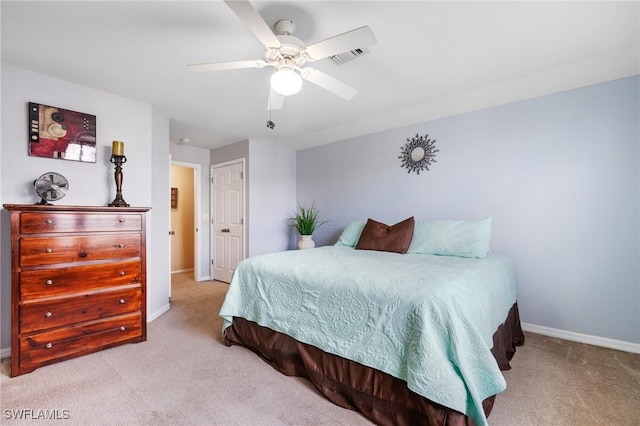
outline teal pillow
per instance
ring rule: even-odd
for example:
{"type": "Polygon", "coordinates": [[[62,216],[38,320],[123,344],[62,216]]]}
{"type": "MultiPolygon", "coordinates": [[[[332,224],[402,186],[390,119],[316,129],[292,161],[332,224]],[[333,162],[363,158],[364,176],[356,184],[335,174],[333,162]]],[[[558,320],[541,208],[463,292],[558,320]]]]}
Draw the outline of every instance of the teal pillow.
{"type": "Polygon", "coordinates": [[[407,253],[442,255],[472,258],[484,258],[490,251],[491,226],[492,218],[488,217],[480,220],[438,220],[423,222],[416,222],[413,237],[407,253]]]}
{"type": "Polygon", "coordinates": [[[351,247],[355,247],[359,239],[365,224],[365,222],[355,221],[349,223],[345,228],[339,238],[335,245],[351,247]]]}

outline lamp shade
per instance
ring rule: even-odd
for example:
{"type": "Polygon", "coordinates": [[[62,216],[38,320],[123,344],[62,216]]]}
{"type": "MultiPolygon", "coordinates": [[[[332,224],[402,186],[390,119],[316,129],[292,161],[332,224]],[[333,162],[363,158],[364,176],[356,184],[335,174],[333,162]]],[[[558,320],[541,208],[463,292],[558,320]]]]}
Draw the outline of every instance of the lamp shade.
{"type": "Polygon", "coordinates": [[[281,68],[273,74],[271,78],[271,86],[274,91],[285,96],[292,95],[298,93],[302,86],[302,77],[293,70],[289,68],[281,68]]]}

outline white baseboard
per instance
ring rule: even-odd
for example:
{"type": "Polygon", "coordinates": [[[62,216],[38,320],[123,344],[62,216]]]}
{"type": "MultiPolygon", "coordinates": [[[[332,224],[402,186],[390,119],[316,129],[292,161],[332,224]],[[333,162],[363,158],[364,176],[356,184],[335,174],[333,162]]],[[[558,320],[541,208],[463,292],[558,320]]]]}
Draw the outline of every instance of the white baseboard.
{"type": "Polygon", "coordinates": [[[168,303],[162,307],[154,312],[150,314],[147,315],[147,323],[151,322],[159,317],[163,314],[170,310],[170,303],[168,303]]]}
{"type": "Polygon", "coordinates": [[[172,275],[175,274],[186,272],[192,272],[195,270],[192,268],[187,268],[189,269],[184,269],[172,271],[171,272],[172,275]]]}
{"type": "Polygon", "coordinates": [[[521,325],[523,330],[526,331],[552,337],[583,343],[619,350],[632,353],[640,354],[640,344],[623,341],[590,335],[583,334],[569,331],[531,324],[523,322],[521,325]]]}
{"type": "Polygon", "coordinates": [[[8,348],[4,348],[0,349],[0,359],[9,358],[11,355],[11,349],[9,346],[8,348]]]}

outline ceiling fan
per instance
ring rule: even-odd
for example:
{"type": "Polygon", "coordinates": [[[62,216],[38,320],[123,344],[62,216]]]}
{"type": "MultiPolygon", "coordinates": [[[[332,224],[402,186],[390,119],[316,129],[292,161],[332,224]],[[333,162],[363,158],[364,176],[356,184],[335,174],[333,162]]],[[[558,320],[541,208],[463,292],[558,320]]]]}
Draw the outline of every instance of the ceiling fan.
{"type": "Polygon", "coordinates": [[[271,87],[267,110],[274,110],[282,108],[284,97],[298,92],[302,85],[302,78],[346,100],[353,98],[357,93],[356,89],[316,69],[302,66],[308,63],[368,46],[376,43],[375,35],[368,26],[363,26],[307,46],[299,39],[292,35],[295,29],[295,23],[289,19],[280,20],[275,25],[275,34],[248,0],[223,0],[265,47],[264,59],[194,64],[186,65],[190,71],[216,71],[249,68],[262,68],[266,66],[274,67],[277,71],[271,76],[271,87]]]}

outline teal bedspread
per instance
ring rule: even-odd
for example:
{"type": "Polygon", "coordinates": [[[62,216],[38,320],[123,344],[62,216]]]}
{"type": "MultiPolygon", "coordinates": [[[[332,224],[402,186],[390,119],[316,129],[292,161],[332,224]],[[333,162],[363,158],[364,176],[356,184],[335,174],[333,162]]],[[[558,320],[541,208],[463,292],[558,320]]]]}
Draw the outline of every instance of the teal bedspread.
{"type": "Polygon", "coordinates": [[[411,390],[435,402],[466,414],[479,426],[487,423],[481,404],[484,399],[505,390],[505,380],[490,350],[493,345],[492,337],[499,325],[503,323],[516,298],[513,262],[506,257],[491,253],[483,259],[357,250],[349,247],[331,246],[307,250],[289,251],[256,256],[243,261],[237,266],[220,313],[224,320],[223,330],[230,326],[235,315],[290,336],[302,342],[382,371],[405,381],[411,390]]]}

